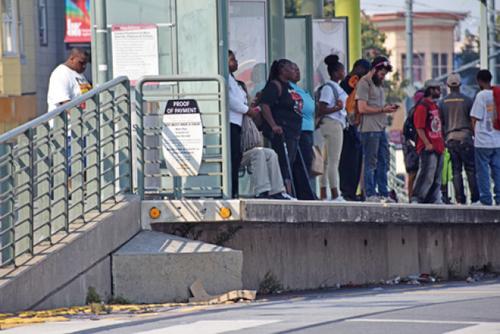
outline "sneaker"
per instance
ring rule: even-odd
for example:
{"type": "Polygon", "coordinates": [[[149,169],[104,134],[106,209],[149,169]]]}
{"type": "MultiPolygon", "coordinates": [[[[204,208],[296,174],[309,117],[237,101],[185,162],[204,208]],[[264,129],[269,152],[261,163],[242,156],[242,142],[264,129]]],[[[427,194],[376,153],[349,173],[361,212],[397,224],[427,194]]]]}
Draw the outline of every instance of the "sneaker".
{"type": "Polygon", "coordinates": [[[381,197],[374,195],[372,196],[370,196],[366,198],[365,202],[372,203],[381,203],[382,199],[381,197]]]}
{"type": "Polygon", "coordinates": [[[280,192],[282,193],[277,193],[269,196],[269,198],[273,199],[282,200],[289,200],[296,201],[297,199],[291,196],[288,193],[284,192],[280,192]]]}
{"type": "Polygon", "coordinates": [[[332,199],[332,202],[348,202],[341,196],[336,197],[338,198],[332,199]]]}
{"type": "Polygon", "coordinates": [[[479,201],[477,201],[473,203],[472,202],[471,206],[476,207],[487,206],[479,201]]]}
{"type": "Polygon", "coordinates": [[[380,202],[383,203],[396,203],[396,202],[393,198],[389,197],[378,197],[380,198],[380,202]]]}

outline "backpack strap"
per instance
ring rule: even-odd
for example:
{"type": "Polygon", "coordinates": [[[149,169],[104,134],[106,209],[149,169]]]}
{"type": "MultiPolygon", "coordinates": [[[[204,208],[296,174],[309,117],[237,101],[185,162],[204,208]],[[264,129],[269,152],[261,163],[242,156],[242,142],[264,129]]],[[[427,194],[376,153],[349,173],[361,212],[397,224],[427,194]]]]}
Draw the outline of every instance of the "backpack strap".
{"type": "Polygon", "coordinates": [[[331,82],[327,81],[322,87],[323,88],[325,86],[329,86],[332,90],[334,97],[334,104],[339,98],[339,93],[336,88],[334,84],[331,82]]]}
{"type": "Polygon", "coordinates": [[[281,97],[283,93],[283,91],[281,83],[277,80],[273,80],[271,81],[277,88],[279,93],[279,97],[281,97]]]}

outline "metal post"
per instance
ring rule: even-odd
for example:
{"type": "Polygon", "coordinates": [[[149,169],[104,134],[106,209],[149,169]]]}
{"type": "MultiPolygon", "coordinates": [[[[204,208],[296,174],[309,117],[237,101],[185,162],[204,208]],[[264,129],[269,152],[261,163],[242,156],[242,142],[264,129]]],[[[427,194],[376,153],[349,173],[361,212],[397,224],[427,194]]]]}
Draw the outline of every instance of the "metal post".
{"type": "Polygon", "coordinates": [[[488,30],[489,62],[489,69],[493,76],[492,81],[493,83],[497,83],[496,57],[491,57],[496,51],[496,21],[495,0],[487,0],[488,10],[488,30]]]}
{"type": "Polygon", "coordinates": [[[413,75],[413,52],[414,54],[413,47],[413,0],[406,0],[406,42],[407,46],[406,57],[406,71],[405,76],[409,84],[409,88],[413,87],[414,80],[413,75]]]}
{"type": "Polygon", "coordinates": [[[323,16],[323,9],[324,3],[323,5],[324,0],[303,0],[302,2],[302,6],[300,12],[301,15],[312,15],[313,18],[322,18],[323,16]]]}
{"type": "Polygon", "coordinates": [[[108,34],[106,14],[106,0],[95,0],[95,4],[94,6],[95,10],[96,28],[95,32],[96,40],[95,47],[97,66],[97,84],[102,84],[108,81],[108,44],[107,38],[108,34]]]}
{"type": "Polygon", "coordinates": [[[360,0],[335,0],[335,14],[337,17],[341,17],[345,16],[348,17],[349,48],[349,64],[344,64],[349,68],[358,59],[362,57],[361,34],[361,15],[360,0]]]}
{"type": "Polygon", "coordinates": [[[488,17],[487,9],[487,5],[486,0],[480,0],[480,12],[481,16],[480,25],[480,66],[482,70],[488,68],[488,24],[487,15],[488,17]]]}

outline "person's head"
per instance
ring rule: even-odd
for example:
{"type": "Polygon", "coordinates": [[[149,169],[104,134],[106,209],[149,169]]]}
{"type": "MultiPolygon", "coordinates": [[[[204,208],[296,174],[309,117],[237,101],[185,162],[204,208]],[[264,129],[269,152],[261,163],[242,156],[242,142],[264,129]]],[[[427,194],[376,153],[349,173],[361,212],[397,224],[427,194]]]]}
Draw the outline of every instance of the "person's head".
{"type": "Polygon", "coordinates": [[[271,66],[268,79],[269,81],[273,80],[290,81],[292,80],[294,76],[294,72],[292,66],[293,63],[290,60],[286,59],[281,59],[276,61],[274,61],[271,66]]]}
{"type": "Polygon", "coordinates": [[[78,48],[74,48],[72,49],[71,49],[70,53],[65,63],[68,67],[75,71],[79,73],[81,73],[85,72],[86,66],[89,61],[89,57],[88,53],[84,49],[78,48]]]}
{"type": "Polygon", "coordinates": [[[363,77],[365,75],[370,71],[371,67],[371,65],[369,61],[365,59],[359,59],[354,63],[353,68],[351,73],[359,77],[363,77]]]}
{"type": "Polygon", "coordinates": [[[419,102],[424,96],[425,92],[423,89],[420,89],[416,91],[413,97],[413,100],[415,104],[419,102]]]}
{"type": "Polygon", "coordinates": [[[392,66],[387,58],[383,56],[378,56],[372,61],[371,68],[372,73],[373,71],[372,81],[373,81],[375,85],[380,86],[382,85],[384,80],[387,73],[392,72],[392,66]]]}
{"type": "Polygon", "coordinates": [[[229,49],[228,54],[228,62],[229,72],[232,73],[236,72],[238,69],[238,62],[233,51],[229,49]]]}
{"type": "Polygon", "coordinates": [[[459,74],[457,73],[453,73],[449,75],[447,79],[447,85],[450,89],[451,92],[459,92],[460,90],[461,82],[461,78],[459,74]]]}
{"type": "Polygon", "coordinates": [[[344,79],[345,75],[345,67],[339,60],[339,56],[333,54],[328,56],[324,59],[324,63],[327,65],[327,70],[331,80],[335,82],[338,82],[344,79]]]}
{"type": "Polygon", "coordinates": [[[492,74],[491,73],[489,70],[483,69],[485,70],[480,70],[477,74],[476,78],[479,86],[480,86],[481,90],[488,89],[491,87],[492,74]]]}
{"type": "Polygon", "coordinates": [[[430,80],[426,81],[424,86],[425,88],[424,96],[427,98],[436,99],[440,98],[441,94],[441,83],[437,81],[433,80],[430,80]]]}
{"type": "Polygon", "coordinates": [[[293,77],[290,81],[294,83],[296,83],[300,81],[301,79],[301,75],[300,70],[297,64],[293,62],[291,66],[294,73],[293,77]]]}

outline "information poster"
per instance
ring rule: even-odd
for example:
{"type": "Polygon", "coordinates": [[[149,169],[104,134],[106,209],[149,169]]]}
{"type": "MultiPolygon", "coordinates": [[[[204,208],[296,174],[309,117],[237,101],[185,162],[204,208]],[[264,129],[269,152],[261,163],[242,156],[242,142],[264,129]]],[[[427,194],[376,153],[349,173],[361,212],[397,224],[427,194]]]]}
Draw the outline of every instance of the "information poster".
{"type": "Polygon", "coordinates": [[[329,79],[325,63],[324,62],[325,57],[331,54],[335,54],[339,56],[340,61],[346,66],[346,72],[350,71],[347,67],[348,55],[347,22],[347,20],[342,18],[338,18],[334,19],[313,19],[313,36],[314,80],[314,87],[315,89],[329,79]]]}
{"type": "Polygon", "coordinates": [[[197,176],[201,165],[203,149],[203,129],[200,111],[196,100],[168,100],[163,118],[162,139],[162,150],[169,176],[197,176]]]}
{"type": "Polygon", "coordinates": [[[125,75],[133,82],[145,75],[159,75],[158,33],[156,25],[151,25],[112,25],[112,53],[113,77],[125,75]]]}
{"type": "Polygon", "coordinates": [[[90,0],[65,0],[66,21],[65,42],[68,43],[91,43],[91,29],[90,6],[90,0]]]}

